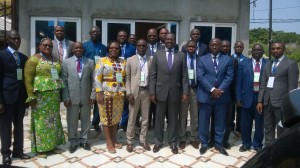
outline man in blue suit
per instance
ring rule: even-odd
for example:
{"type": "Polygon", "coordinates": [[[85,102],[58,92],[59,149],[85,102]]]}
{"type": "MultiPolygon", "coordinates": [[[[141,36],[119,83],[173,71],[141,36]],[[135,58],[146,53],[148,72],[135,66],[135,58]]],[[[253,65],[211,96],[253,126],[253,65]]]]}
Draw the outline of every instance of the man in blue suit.
{"type": "MultiPolygon", "coordinates": [[[[120,58],[126,59],[136,54],[136,47],[128,43],[128,36],[126,31],[120,30],[117,35],[117,40],[120,44],[120,50],[121,48],[120,54],[120,58]]],[[[125,102],[124,105],[124,109],[122,115],[122,117],[120,122],[120,126],[126,133],[127,128],[128,116],[129,110],[128,106],[129,106],[128,102],[125,102]]]]}
{"type": "Polygon", "coordinates": [[[264,121],[262,113],[257,111],[256,108],[259,89],[260,79],[261,81],[261,75],[267,61],[266,59],[262,58],[264,51],[262,44],[255,44],[252,48],[252,59],[245,58],[244,61],[239,64],[238,71],[236,90],[236,94],[237,106],[242,108],[241,115],[241,131],[242,145],[239,150],[240,152],[244,152],[248,150],[253,146],[254,150],[258,151],[262,149],[262,143],[264,135],[264,121]],[[254,136],[252,142],[251,135],[252,131],[253,119],[255,120],[255,131],[254,136]]]}
{"type": "Polygon", "coordinates": [[[215,132],[215,149],[219,151],[222,154],[228,156],[228,154],[223,147],[223,143],[224,135],[226,127],[226,114],[231,97],[229,87],[233,79],[233,63],[231,58],[227,56],[220,54],[221,48],[221,43],[220,39],[215,38],[209,41],[209,53],[199,58],[197,62],[197,74],[198,86],[197,99],[200,104],[199,113],[198,111],[199,138],[201,143],[200,154],[203,155],[208,149],[209,128],[210,122],[210,118],[212,113],[214,114],[215,132]]]}

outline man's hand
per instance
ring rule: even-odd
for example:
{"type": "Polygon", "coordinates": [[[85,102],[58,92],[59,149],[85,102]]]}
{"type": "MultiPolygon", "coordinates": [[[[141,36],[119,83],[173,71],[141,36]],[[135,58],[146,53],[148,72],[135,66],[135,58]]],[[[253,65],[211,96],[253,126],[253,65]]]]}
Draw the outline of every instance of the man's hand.
{"type": "Polygon", "coordinates": [[[4,105],[2,104],[0,104],[0,114],[3,113],[4,113],[4,105]]]}
{"type": "Polygon", "coordinates": [[[214,89],[212,92],[212,96],[211,97],[215,99],[217,99],[222,95],[223,91],[219,89],[214,89]]]}
{"type": "Polygon", "coordinates": [[[155,95],[151,95],[150,98],[151,102],[155,104],[156,104],[156,96],[155,95]]]}
{"type": "Polygon", "coordinates": [[[189,97],[188,95],[183,95],[182,98],[182,102],[188,103],[189,97]]]}
{"type": "Polygon", "coordinates": [[[134,105],[135,99],[134,101],[134,96],[131,94],[130,93],[127,97],[127,99],[129,103],[129,104],[134,105]]]}
{"type": "Polygon", "coordinates": [[[257,111],[261,114],[262,114],[263,108],[263,107],[262,103],[258,103],[256,107],[257,111]]]}
{"type": "Polygon", "coordinates": [[[95,101],[95,99],[90,99],[89,102],[90,105],[93,105],[95,101]]]}
{"type": "Polygon", "coordinates": [[[67,108],[71,107],[71,103],[72,104],[70,100],[66,100],[68,101],[64,101],[64,106],[67,108]]]}
{"type": "Polygon", "coordinates": [[[103,92],[98,92],[97,95],[97,103],[101,105],[104,105],[104,97],[103,92]]]}
{"type": "Polygon", "coordinates": [[[237,107],[242,107],[243,106],[241,102],[238,102],[236,103],[237,107]]]}

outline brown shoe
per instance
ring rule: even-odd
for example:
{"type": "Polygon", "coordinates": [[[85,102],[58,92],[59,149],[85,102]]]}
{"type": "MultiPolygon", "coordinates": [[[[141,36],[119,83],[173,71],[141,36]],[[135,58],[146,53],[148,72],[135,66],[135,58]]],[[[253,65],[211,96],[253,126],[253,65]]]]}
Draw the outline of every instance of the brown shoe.
{"type": "Polygon", "coordinates": [[[198,149],[199,149],[199,142],[195,141],[191,141],[190,143],[193,148],[198,149]]]}
{"type": "Polygon", "coordinates": [[[138,144],[142,147],[144,147],[142,148],[148,151],[152,151],[151,150],[150,146],[146,143],[142,143],[138,144]]]}
{"type": "Polygon", "coordinates": [[[186,146],[186,142],[184,141],[180,141],[179,146],[180,149],[184,149],[186,146]]]}
{"type": "Polygon", "coordinates": [[[130,153],[133,152],[133,145],[131,144],[127,144],[126,150],[130,153]]]}

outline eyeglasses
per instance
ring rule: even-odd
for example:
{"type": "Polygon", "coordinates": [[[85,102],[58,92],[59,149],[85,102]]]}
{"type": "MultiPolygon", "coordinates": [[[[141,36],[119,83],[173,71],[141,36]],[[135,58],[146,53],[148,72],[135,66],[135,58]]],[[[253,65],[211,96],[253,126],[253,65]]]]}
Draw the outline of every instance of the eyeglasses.
{"type": "Polygon", "coordinates": [[[44,47],[47,48],[48,47],[49,48],[53,48],[53,45],[44,44],[40,44],[44,47]]]}

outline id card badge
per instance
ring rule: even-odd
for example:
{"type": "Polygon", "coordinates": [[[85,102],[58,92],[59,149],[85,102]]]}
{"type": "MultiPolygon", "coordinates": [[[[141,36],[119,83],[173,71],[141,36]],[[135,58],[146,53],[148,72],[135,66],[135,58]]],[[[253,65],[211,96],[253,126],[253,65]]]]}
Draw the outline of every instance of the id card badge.
{"type": "Polygon", "coordinates": [[[141,82],[144,82],[145,80],[145,73],[143,72],[141,72],[141,79],[140,77],[141,82]]]}
{"type": "Polygon", "coordinates": [[[17,80],[22,80],[22,69],[18,68],[17,71],[17,80]]]}
{"type": "Polygon", "coordinates": [[[94,56],[95,60],[95,64],[97,64],[100,59],[100,56],[94,56]]]}
{"type": "Polygon", "coordinates": [[[254,82],[259,82],[260,74],[260,72],[254,72],[254,82]]]}
{"type": "Polygon", "coordinates": [[[269,77],[267,85],[268,88],[273,88],[275,77],[269,77]]]}
{"type": "Polygon", "coordinates": [[[188,74],[189,80],[193,80],[194,78],[194,70],[188,70],[188,74]]]}
{"type": "Polygon", "coordinates": [[[53,68],[51,70],[52,79],[57,80],[59,79],[57,70],[53,68]]]}
{"type": "Polygon", "coordinates": [[[118,83],[122,83],[123,81],[122,73],[116,73],[116,80],[118,83]]]}

